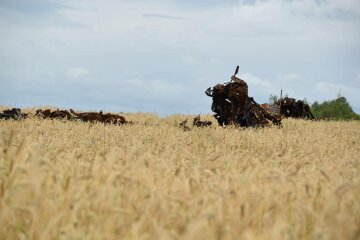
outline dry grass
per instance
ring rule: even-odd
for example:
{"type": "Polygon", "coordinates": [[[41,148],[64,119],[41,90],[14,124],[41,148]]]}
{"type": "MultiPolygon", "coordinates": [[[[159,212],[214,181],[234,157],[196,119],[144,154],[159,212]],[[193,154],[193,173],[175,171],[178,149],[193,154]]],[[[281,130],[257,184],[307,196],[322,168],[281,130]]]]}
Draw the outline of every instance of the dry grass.
{"type": "Polygon", "coordinates": [[[273,128],[244,130],[216,127],[185,132],[176,126],[184,116],[172,116],[164,119],[148,114],[125,115],[130,120],[146,123],[129,126],[108,126],[69,121],[32,119],[21,121],[0,121],[0,239],[360,239],[360,122],[317,122],[297,120],[286,120],[282,129],[273,128]]]}

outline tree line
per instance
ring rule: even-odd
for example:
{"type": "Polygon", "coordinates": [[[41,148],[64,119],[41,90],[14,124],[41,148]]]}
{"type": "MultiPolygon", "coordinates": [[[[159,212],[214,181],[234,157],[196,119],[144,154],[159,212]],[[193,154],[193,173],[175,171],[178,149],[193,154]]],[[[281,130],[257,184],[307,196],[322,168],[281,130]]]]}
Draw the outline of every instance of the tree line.
{"type": "Polygon", "coordinates": [[[325,101],[319,104],[316,100],[311,106],[311,110],[314,115],[318,118],[322,119],[337,120],[360,120],[360,115],[354,112],[352,108],[345,97],[340,95],[338,95],[336,99],[332,100],[325,101]]]}

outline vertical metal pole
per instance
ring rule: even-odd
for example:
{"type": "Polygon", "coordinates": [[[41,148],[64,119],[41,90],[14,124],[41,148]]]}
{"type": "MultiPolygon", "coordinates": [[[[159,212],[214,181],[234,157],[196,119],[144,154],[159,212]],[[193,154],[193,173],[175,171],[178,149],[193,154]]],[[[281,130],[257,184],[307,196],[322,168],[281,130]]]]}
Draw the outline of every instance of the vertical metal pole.
{"type": "Polygon", "coordinates": [[[278,107],[280,107],[279,111],[279,115],[281,115],[282,99],[282,90],[281,88],[280,101],[280,106],[278,107]]]}

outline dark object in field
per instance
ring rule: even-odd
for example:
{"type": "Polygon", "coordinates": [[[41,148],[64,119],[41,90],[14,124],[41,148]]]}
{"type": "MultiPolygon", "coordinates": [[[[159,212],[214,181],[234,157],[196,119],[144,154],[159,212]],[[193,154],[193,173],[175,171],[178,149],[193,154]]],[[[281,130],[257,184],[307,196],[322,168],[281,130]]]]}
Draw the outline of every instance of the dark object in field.
{"type": "Polygon", "coordinates": [[[267,111],[271,110],[270,109],[270,105],[266,103],[262,103],[264,104],[260,104],[260,107],[267,111]]]}
{"type": "Polygon", "coordinates": [[[214,116],[221,126],[232,125],[244,127],[254,127],[267,125],[271,120],[276,125],[281,125],[281,119],[273,115],[264,109],[258,104],[256,103],[254,99],[248,96],[248,87],[245,81],[240,79],[235,76],[238,72],[239,67],[237,67],[235,73],[231,78],[230,82],[223,84],[217,84],[212,88],[208,88],[205,93],[208,96],[212,97],[213,101],[211,108],[213,112],[215,112],[214,116]]]}
{"type": "Polygon", "coordinates": [[[108,114],[103,114],[104,117],[105,115],[105,119],[104,123],[108,123],[121,125],[127,123],[128,123],[123,116],[117,114],[107,113],[108,114]]]}
{"type": "Polygon", "coordinates": [[[37,116],[41,117],[45,119],[45,118],[49,118],[51,113],[51,110],[49,109],[41,110],[43,109],[39,109],[37,110],[36,111],[36,116],[37,116]]]}
{"type": "Polygon", "coordinates": [[[3,111],[3,113],[0,113],[0,119],[13,119],[18,120],[23,119],[27,117],[27,114],[23,113],[21,113],[21,109],[17,108],[11,108],[13,109],[8,109],[3,111]]]}
{"type": "Polygon", "coordinates": [[[100,122],[104,123],[106,119],[106,117],[104,116],[102,111],[98,112],[81,112],[83,113],[76,112],[72,109],[70,109],[70,112],[77,117],[83,121],[88,122],[100,122]]]}
{"type": "Polygon", "coordinates": [[[270,112],[266,105],[259,105],[254,99],[250,97],[249,100],[251,102],[250,106],[249,111],[246,115],[243,121],[245,121],[245,127],[251,126],[249,127],[263,126],[261,127],[268,125],[271,121],[274,125],[281,126],[281,117],[275,115],[270,112]]]}
{"type": "Polygon", "coordinates": [[[200,127],[207,127],[212,125],[212,122],[210,121],[201,121],[200,119],[200,115],[198,115],[194,118],[193,122],[193,126],[200,127]]]}
{"type": "Polygon", "coordinates": [[[58,109],[54,111],[52,111],[49,109],[41,110],[43,109],[40,109],[36,110],[36,115],[45,119],[49,118],[52,119],[56,118],[63,119],[68,119],[68,121],[72,117],[69,111],[65,110],[60,110],[58,109]]]}
{"type": "Polygon", "coordinates": [[[179,127],[183,129],[185,131],[190,131],[190,129],[187,125],[186,127],[187,121],[188,120],[186,120],[182,121],[179,125],[179,127]]]}
{"type": "Polygon", "coordinates": [[[127,122],[123,116],[117,114],[113,114],[109,113],[105,114],[101,111],[99,112],[86,112],[80,113],[76,112],[72,109],[70,109],[70,112],[77,117],[83,121],[90,122],[98,122],[112,124],[119,124],[119,125],[127,123],[127,122]]]}
{"type": "Polygon", "coordinates": [[[223,84],[219,84],[215,85],[212,89],[208,88],[205,93],[209,96],[213,98],[212,110],[217,114],[216,118],[220,125],[236,125],[238,116],[245,114],[248,110],[248,87],[245,81],[234,76],[238,73],[239,66],[237,66],[235,73],[231,78],[230,82],[223,84]]]}
{"type": "Polygon", "coordinates": [[[71,115],[69,111],[65,110],[61,110],[57,109],[56,111],[51,112],[50,117],[51,118],[56,118],[65,119],[69,119],[67,120],[71,119],[71,115]]]}
{"type": "Polygon", "coordinates": [[[276,103],[276,105],[280,106],[280,114],[286,117],[298,118],[302,118],[315,119],[314,115],[311,112],[310,107],[308,104],[301,100],[297,100],[293,98],[285,97],[286,98],[279,99],[276,103]]]}

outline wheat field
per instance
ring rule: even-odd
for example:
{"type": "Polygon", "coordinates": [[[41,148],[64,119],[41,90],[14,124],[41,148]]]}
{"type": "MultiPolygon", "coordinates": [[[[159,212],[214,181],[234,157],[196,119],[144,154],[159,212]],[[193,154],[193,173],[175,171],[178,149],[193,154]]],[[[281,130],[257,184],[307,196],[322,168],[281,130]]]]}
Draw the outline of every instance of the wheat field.
{"type": "MultiPolygon", "coordinates": [[[[185,118],[191,120],[192,116],[175,115],[163,118],[150,114],[139,113],[125,115],[127,119],[139,122],[133,125],[116,126],[59,120],[46,120],[35,118],[20,121],[0,120],[0,239],[318,239],[360,239],[360,122],[338,122],[283,120],[283,128],[243,129],[225,128],[214,126],[207,128],[193,128],[186,133],[177,126],[185,118]]],[[[209,115],[205,120],[213,120],[209,115]]]]}

